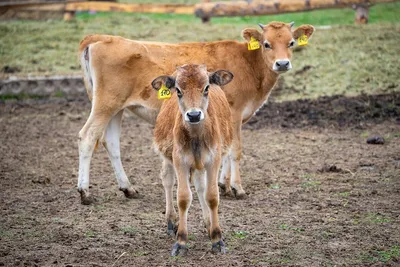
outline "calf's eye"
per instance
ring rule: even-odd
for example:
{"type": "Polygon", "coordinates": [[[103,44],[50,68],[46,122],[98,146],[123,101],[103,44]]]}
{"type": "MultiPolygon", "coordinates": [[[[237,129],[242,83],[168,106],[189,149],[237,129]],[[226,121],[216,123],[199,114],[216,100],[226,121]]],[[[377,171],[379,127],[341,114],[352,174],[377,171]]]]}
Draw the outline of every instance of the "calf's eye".
{"type": "Polygon", "coordinates": [[[294,46],[295,42],[293,41],[290,42],[288,47],[291,48],[294,46]]]}
{"type": "Polygon", "coordinates": [[[176,88],[177,96],[180,98],[183,96],[181,91],[179,90],[181,89],[176,88]]]}
{"type": "Polygon", "coordinates": [[[265,42],[264,45],[265,48],[267,49],[271,49],[271,45],[269,43],[265,42]]]}
{"type": "Polygon", "coordinates": [[[203,92],[204,96],[207,96],[209,91],[209,85],[207,85],[204,90],[204,94],[203,92]]]}

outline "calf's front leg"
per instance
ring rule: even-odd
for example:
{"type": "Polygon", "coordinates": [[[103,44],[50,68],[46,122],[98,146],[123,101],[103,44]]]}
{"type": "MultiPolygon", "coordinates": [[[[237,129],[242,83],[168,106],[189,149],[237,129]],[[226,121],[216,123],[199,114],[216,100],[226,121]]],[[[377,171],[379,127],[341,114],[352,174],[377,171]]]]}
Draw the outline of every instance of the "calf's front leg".
{"type": "Polygon", "coordinates": [[[175,171],[177,175],[178,184],[177,195],[177,199],[179,215],[179,224],[176,236],[178,241],[173,245],[173,248],[171,252],[171,256],[185,256],[188,250],[186,244],[188,239],[187,220],[188,211],[192,201],[192,193],[190,187],[189,181],[190,171],[188,166],[184,164],[177,155],[174,159],[174,165],[175,171]]]}
{"type": "Polygon", "coordinates": [[[226,253],[226,248],[224,243],[222,239],[222,231],[219,224],[218,208],[219,204],[219,199],[218,184],[217,180],[218,172],[220,165],[220,159],[216,158],[212,163],[206,166],[207,176],[206,201],[207,204],[210,210],[210,220],[211,222],[209,230],[209,235],[212,242],[212,253],[226,253]]]}

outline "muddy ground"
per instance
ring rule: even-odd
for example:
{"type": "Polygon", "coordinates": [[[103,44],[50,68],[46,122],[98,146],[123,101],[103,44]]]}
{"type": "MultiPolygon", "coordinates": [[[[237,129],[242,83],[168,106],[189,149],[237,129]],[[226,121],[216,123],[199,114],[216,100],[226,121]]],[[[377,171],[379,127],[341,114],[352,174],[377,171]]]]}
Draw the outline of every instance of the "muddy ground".
{"type": "Polygon", "coordinates": [[[160,160],[152,149],[152,127],[133,116],[125,116],[123,122],[122,146],[123,164],[128,175],[141,194],[142,199],[127,200],[119,190],[105,148],[98,149],[92,161],[91,176],[91,192],[97,199],[96,205],[82,206],[76,189],[78,165],[77,134],[88,116],[90,105],[86,98],[74,99],[62,98],[18,101],[12,100],[0,102],[0,209],[0,266],[400,266],[400,95],[382,95],[351,98],[337,97],[269,104],[246,126],[243,133],[244,155],[241,165],[243,184],[249,196],[244,200],[221,198],[220,218],[225,240],[229,250],[226,255],[214,255],[209,252],[211,245],[202,224],[200,207],[196,195],[189,213],[190,251],[186,258],[168,256],[175,240],[166,234],[163,187],[159,178],[160,160]],[[367,138],[378,134],[385,138],[385,145],[371,145],[366,143],[367,138]]]}

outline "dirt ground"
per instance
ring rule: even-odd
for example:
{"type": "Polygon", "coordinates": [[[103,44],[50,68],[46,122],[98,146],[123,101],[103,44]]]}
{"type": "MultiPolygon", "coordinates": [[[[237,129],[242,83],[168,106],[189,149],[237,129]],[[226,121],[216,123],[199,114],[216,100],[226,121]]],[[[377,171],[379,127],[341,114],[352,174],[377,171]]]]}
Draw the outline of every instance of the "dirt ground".
{"type": "Polygon", "coordinates": [[[78,166],[77,135],[89,114],[90,104],[86,98],[68,99],[62,98],[0,102],[0,209],[0,266],[400,266],[400,94],[350,98],[336,97],[268,104],[246,126],[243,133],[244,155],[241,164],[243,184],[248,196],[245,200],[222,198],[220,205],[220,219],[229,252],[225,255],[210,254],[211,245],[202,224],[200,207],[195,193],[188,220],[190,248],[186,258],[168,256],[175,240],[166,234],[163,187],[159,178],[160,160],[152,148],[152,127],[139,119],[125,114],[123,122],[122,147],[123,163],[128,176],[141,194],[142,198],[129,200],[120,192],[109,160],[103,147],[94,154],[91,167],[91,192],[97,199],[96,205],[82,206],[76,189],[78,166]],[[375,135],[384,136],[385,145],[368,145],[366,139],[375,135]]]}

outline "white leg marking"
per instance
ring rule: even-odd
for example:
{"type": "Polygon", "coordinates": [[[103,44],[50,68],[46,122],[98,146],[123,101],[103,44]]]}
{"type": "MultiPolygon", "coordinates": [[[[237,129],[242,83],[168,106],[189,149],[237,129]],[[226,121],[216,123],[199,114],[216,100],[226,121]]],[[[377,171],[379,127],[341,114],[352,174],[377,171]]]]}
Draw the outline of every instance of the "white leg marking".
{"type": "Polygon", "coordinates": [[[231,177],[228,177],[230,170],[230,160],[229,153],[227,153],[223,158],[222,167],[219,179],[219,183],[224,184],[227,186],[230,186],[230,184],[227,184],[225,180],[225,176],[226,177],[229,179],[231,177]]]}
{"type": "Polygon", "coordinates": [[[239,174],[239,161],[234,160],[232,156],[231,163],[231,187],[236,188],[237,188],[237,182],[239,174]]]}
{"type": "Polygon", "coordinates": [[[122,165],[120,151],[120,145],[121,123],[121,119],[123,114],[123,110],[120,110],[109,122],[107,128],[105,132],[104,141],[104,145],[107,151],[113,167],[120,189],[128,189],[131,185],[122,165]]]}
{"type": "Polygon", "coordinates": [[[194,176],[194,183],[199,200],[202,210],[203,214],[203,218],[207,228],[208,226],[209,228],[210,220],[210,211],[205,198],[206,182],[206,173],[205,171],[199,172],[201,171],[195,171],[194,176]]]}
{"type": "Polygon", "coordinates": [[[90,165],[91,159],[95,144],[86,138],[79,141],[79,171],[78,186],[78,190],[80,191],[89,189],[89,175],[90,165]]]}
{"type": "Polygon", "coordinates": [[[162,168],[161,175],[162,183],[164,187],[166,202],[166,214],[165,214],[167,221],[170,220],[176,220],[177,216],[177,214],[175,208],[173,204],[173,190],[175,183],[175,172],[172,164],[166,160],[164,160],[162,164],[162,168]]]}

